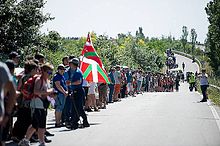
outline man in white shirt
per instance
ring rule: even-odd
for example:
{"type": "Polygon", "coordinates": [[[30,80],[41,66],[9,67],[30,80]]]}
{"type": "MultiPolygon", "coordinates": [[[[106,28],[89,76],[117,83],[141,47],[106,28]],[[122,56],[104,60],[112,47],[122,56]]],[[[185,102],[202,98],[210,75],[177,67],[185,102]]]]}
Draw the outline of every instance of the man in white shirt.
{"type": "Polygon", "coordinates": [[[206,70],[204,69],[202,69],[202,73],[198,75],[198,76],[200,80],[200,85],[203,96],[203,99],[199,102],[207,102],[208,97],[207,94],[207,89],[209,85],[208,80],[208,75],[206,74],[206,70]]]}

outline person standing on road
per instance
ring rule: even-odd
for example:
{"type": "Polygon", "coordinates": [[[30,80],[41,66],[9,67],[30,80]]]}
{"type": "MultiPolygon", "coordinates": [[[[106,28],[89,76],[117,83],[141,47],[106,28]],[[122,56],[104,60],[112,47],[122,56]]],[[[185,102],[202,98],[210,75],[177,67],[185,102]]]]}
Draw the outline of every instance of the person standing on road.
{"type": "Polygon", "coordinates": [[[191,73],[190,77],[189,78],[189,82],[190,86],[189,87],[190,91],[194,91],[193,90],[194,87],[196,92],[197,91],[196,84],[196,79],[194,73],[191,73]]]}
{"type": "Polygon", "coordinates": [[[203,99],[199,102],[207,102],[208,97],[207,94],[207,89],[209,86],[208,79],[208,75],[206,74],[206,70],[204,69],[202,69],[202,74],[201,72],[198,76],[200,80],[200,87],[203,95],[203,99]]]}
{"type": "Polygon", "coordinates": [[[34,98],[31,99],[31,103],[30,103],[32,118],[31,124],[27,130],[25,137],[17,144],[20,146],[29,146],[30,144],[30,139],[32,136],[36,131],[37,130],[38,137],[40,144],[40,146],[45,146],[45,138],[46,124],[47,108],[48,108],[46,104],[47,102],[47,96],[51,96],[54,94],[54,90],[53,88],[49,88],[49,79],[52,74],[53,68],[53,66],[47,63],[48,64],[44,64],[41,68],[41,75],[37,77],[34,83],[34,88],[33,95],[34,93],[34,98]]]}
{"type": "Polygon", "coordinates": [[[3,133],[3,129],[5,129],[5,127],[11,115],[14,105],[16,101],[16,93],[15,86],[14,86],[12,77],[7,67],[4,63],[0,62],[0,145],[4,146],[5,145],[4,141],[7,140],[3,137],[7,136],[3,133]],[[6,95],[7,97],[7,101],[4,105],[6,95]]]}
{"type": "Polygon", "coordinates": [[[58,94],[55,101],[55,118],[56,120],[55,127],[61,127],[62,125],[61,120],[62,114],[63,108],[64,110],[65,100],[68,95],[67,87],[65,81],[65,79],[63,75],[65,71],[65,66],[62,64],[60,64],[57,69],[58,69],[58,70],[54,77],[53,78],[53,82],[54,88],[58,93],[58,94]]]}
{"type": "Polygon", "coordinates": [[[183,72],[185,69],[185,63],[183,61],[182,66],[183,72]]]}
{"type": "Polygon", "coordinates": [[[110,73],[108,75],[110,82],[110,84],[108,84],[109,88],[109,98],[108,103],[113,103],[113,99],[112,99],[114,91],[115,85],[115,80],[114,76],[115,68],[113,67],[110,69],[110,73]]]}
{"type": "Polygon", "coordinates": [[[88,127],[90,126],[87,120],[87,117],[83,108],[83,98],[85,97],[85,93],[83,87],[82,88],[83,76],[81,71],[78,67],[79,65],[79,61],[77,58],[73,58],[73,59],[69,61],[70,70],[71,74],[70,75],[67,79],[67,85],[69,85],[70,99],[71,104],[72,102],[71,113],[70,124],[68,127],[66,124],[67,128],[74,130],[77,129],[79,124],[77,123],[80,121],[80,117],[84,118],[83,119],[83,127],[88,127]]]}
{"type": "Polygon", "coordinates": [[[115,85],[114,88],[115,86],[114,90],[113,101],[116,102],[121,100],[118,98],[118,97],[120,93],[122,79],[121,78],[121,74],[120,69],[121,69],[119,65],[116,65],[115,69],[117,70],[114,72],[115,85]]]}

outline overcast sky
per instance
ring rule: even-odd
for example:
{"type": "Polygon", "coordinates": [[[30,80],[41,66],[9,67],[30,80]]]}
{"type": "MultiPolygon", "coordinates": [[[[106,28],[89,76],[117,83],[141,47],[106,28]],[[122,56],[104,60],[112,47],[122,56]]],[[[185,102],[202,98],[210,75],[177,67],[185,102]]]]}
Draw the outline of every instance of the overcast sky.
{"type": "MultiPolygon", "coordinates": [[[[61,36],[69,37],[76,37],[87,36],[87,32],[91,31],[95,31],[99,35],[103,34],[107,34],[108,36],[115,37],[119,33],[125,33],[130,32],[134,35],[138,27],[142,27],[144,32],[145,36],[154,37],[158,37],[171,35],[177,37],[175,38],[180,38],[182,31],[182,26],[184,25],[188,27],[188,31],[189,30],[194,27],[198,35],[197,40],[203,43],[206,37],[208,30],[208,24],[207,16],[204,9],[210,0],[47,0],[47,2],[44,9],[43,8],[44,13],[49,13],[56,18],[52,21],[46,23],[42,29],[42,32],[47,32],[51,30],[54,30],[59,32],[61,36]]],[[[188,41],[190,38],[188,36],[188,41]]]]}

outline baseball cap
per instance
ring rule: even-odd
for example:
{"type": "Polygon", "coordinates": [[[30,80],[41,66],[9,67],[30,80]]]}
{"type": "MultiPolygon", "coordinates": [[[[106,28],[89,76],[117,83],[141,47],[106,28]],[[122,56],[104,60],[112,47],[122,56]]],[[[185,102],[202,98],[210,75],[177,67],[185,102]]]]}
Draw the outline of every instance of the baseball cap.
{"type": "Polygon", "coordinates": [[[64,70],[65,70],[65,66],[63,64],[59,64],[57,68],[59,71],[59,69],[64,70]]]}
{"type": "Polygon", "coordinates": [[[16,57],[20,57],[20,55],[16,52],[14,51],[9,54],[9,59],[16,58],[16,57]]]}
{"type": "Polygon", "coordinates": [[[73,63],[75,65],[79,65],[79,61],[78,58],[74,58],[70,60],[69,63],[73,63]]]}

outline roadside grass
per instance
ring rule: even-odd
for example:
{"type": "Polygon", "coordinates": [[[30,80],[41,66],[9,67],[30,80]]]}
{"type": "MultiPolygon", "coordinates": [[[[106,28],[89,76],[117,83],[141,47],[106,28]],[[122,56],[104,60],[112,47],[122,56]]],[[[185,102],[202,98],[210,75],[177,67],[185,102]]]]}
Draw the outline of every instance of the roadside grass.
{"type": "Polygon", "coordinates": [[[209,83],[217,86],[220,87],[220,77],[210,77],[209,79],[209,83]]]}
{"type": "Polygon", "coordinates": [[[209,100],[210,98],[212,102],[216,105],[220,106],[220,90],[217,89],[213,87],[209,87],[208,90],[208,94],[209,100]]]}

